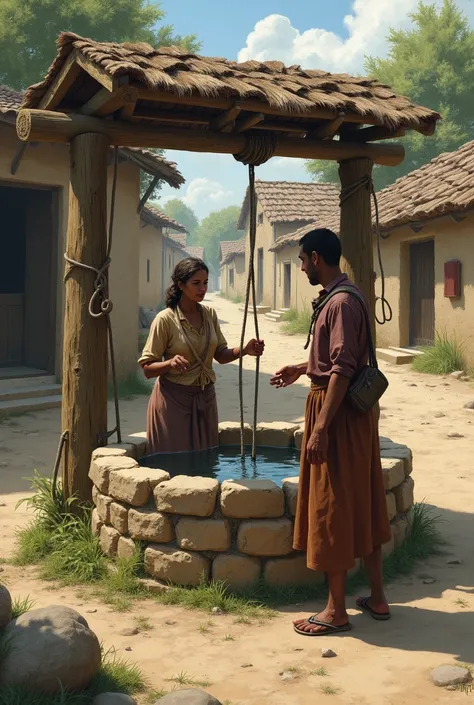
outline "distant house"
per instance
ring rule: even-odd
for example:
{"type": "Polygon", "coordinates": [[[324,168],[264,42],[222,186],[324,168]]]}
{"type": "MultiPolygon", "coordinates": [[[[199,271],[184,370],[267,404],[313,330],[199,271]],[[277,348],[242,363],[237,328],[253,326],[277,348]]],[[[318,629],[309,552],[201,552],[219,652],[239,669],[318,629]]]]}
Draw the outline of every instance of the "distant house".
{"type": "MultiPolygon", "coordinates": [[[[289,308],[295,306],[304,282],[295,276],[297,263],[291,253],[284,259],[278,258],[271,248],[278,239],[309,223],[316,222],[323,227],[328,220],[333,220],[339,208],[339,192],[335,185],[324,183],[276,182],[256,181],[257,209],[257,227],[255,261],[257,293],[257,303],[270,308],[289,308]]],[[[245,230],[245,270],[248,270],[249,254],[249,193],[247,189],[242,207],[237,229],[245,230]]]]}
{"type": "Polygon", "coordinates": [[[232,298],[243,298],[245,294],[246,288],[245,249],[245,239],[243,238],[237,241],[222,241],[220,244],[220,262],[221,292],[226,296],[232,298]]]}
{"type": "MultiPolygon", "coordinates": [[[[16,114],[22,102],[22,94],[0,86],[0,206],[2,214],[2,256],[0,260],[0,377],[61,376],[66,236],[70,169],[68,144],[23,145],[17,140],[15,126],[16,114]]],[[[136,370],[139,293],[139,257],[141,233],[141,219],[137,212],[140,196],[140,170],[159,177],[173,187],[179,187],[184,181],[174,165],[152,152],[122,147],[118,152],[119,162],[110,283],[110,293],[114,308],[111,315],[118,375],[122,378],[136,370]]],[[[109,196],[113,177],[112,150],[108,174],[109,196]]]]}

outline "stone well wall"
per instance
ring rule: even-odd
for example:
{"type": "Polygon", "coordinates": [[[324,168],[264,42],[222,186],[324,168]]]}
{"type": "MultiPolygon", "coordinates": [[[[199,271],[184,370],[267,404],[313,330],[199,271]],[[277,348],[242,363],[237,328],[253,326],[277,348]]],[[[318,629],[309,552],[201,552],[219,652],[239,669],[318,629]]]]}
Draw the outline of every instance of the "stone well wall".
{"type": "MultiPolygon", "coordinates": [[[[136,542],[145,544],[145,570],[153,578],[160,581],[191,586],[199,584],[202,574],[208,579],[225,580],[230,587],[237,589],[249,586],[263,575],[267,582],[274,585],[309,583],[325,579],[306,568],[305,555],[292,550],[293,525],[298,487],[298,477],[286,478],[280,487],[270,480],[239,480],[222,482],[204,477],[177,476],[171,479],[167,472],[139,466],[137,459],[146,455],[146,434],[140,433],[127,437],[123,443],[97,449],[93,452],[89,477],[93,482],[93,532],[99,536],[102,549],[108,557],[133,555],[136,542]]],[[[414,500],[414,483],[412,477],[412,455],[410,449],[381,437],[381,453],[388,510],[392,528],[392,539],[383,549],[386,556],[405,540],[410,526],[410,515],[414,500]]],[[[298,426],[281,423],[259,424],[257,435],[258,446],[301,447],[302,429],[298,426]]],[[[240,428],[238,423],[222,423],[219,428],[220,445],[240,445],[240,428]]],[[[245,427],[250,441],[250,427],[245,427]]]]}

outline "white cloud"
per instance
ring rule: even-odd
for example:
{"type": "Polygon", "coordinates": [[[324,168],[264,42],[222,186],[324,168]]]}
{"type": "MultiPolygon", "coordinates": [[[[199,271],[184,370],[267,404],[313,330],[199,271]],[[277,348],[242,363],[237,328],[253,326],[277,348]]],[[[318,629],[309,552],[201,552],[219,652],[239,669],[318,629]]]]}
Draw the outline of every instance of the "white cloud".
{"type": "MultiPolygon", "coordinates": [[[[273,14],[259,21],[247,38],[246,45],[238,54],[239,62],[251,59],[262,60],[281,60],[287,65],[298,64],[308,68],[318,68],[334,72],[358,73],[363,71],[364,59],[366,55],[384,56],[387,50],[386,37],[390,28],[400,29],[409,27],[411,21],[408,15],[417,9],[418,0],[354,0],[351,13],[342,20],[347,33],[347,38],[321,28],[313,28],[302,32],[293,26],[289,18],[281,15],[273,14]]],[[[474,0],[460,0],[459,7],[466,12],[471,22],[474,18],[474,0]]],[[[442,0],[435,0],[435,4],[441,4],[442,0]]]]}
{"type": "MultiPolygon", "coordinates": [[[[204,176],[191,179],[185,187],[177,193],[165,190],[160,200],[164,203],[173,198],[180,198],[195,211],[196,215],[200,218],[205,217],[208,213],[225,207],[234,203],[235,199],[234,191],[226,188],[223,184],[210,178],[204,176]]],[[[203,159],[202,166],[205,164],[203,159]]]]}

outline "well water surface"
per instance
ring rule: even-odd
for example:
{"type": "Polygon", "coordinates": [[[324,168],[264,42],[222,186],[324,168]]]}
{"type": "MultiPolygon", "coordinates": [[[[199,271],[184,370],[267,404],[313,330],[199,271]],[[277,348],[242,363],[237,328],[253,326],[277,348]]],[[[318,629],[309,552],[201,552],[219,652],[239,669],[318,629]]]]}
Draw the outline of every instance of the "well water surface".
{"type": "Polygon", "coordinates": [[[283,479],[298,475],[299,471],[299,451],[289,448],[270,448],[262,447],[257,449],[257,457],[254,462],[251,458],[251,448],[246,449],[247,455],[243,460],[240,456],[240,447],[233,447],[229,446],[198,452],[188,453],[158,454],[147,456],[139,460],[142,466],[166,470],[172,476],[183,475],[207,477],[216,479],[220,482],[231,479],[269,479],[280,485],[283,479]]]}

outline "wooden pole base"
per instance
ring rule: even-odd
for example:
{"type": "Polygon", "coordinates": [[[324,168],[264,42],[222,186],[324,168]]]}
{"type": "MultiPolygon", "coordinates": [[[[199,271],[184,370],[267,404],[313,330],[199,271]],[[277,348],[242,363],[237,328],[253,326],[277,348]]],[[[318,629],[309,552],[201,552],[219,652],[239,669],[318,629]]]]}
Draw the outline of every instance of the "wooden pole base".
{"type": "MultiPolygon", "coordinates": [[[[88,477],[92,450],[98,446],[98,437],[107,432],[107,325],[105,317],[95,318],[89,314],[89,303],[94,291],[95,273],[66,263],[62,397],[62,431],[68,431],[68,439],[66,459],[63,465],[63,490],[66,498],[75,495],[82,501],[90,501],[92,484],[88,477]]],[[[109,142],[108,137],[98,134],[83,134],[73,139],[70,152],[71,165],[69,199],[69,214],[66,247],[66,254],[74,260],[100,269],[103,265],[106,257],[107,243],[107,157],[109,142]]]]}

